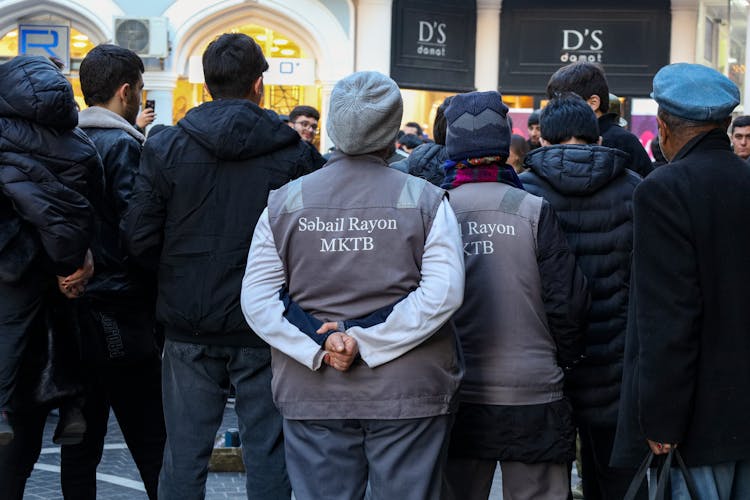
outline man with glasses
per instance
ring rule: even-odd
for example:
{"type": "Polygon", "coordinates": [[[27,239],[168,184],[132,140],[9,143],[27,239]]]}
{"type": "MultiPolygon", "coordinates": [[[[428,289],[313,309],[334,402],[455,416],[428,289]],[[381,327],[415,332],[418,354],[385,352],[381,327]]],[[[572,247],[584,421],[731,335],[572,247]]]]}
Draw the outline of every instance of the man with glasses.
{"type": "Polygon", "coordinates": [[[305,144],[309,147],[315,169],[322,167],[326,161],[319,152],[313,142],[318,132],[318,124],[320,117],[318,110],[313,107],[304,105],[294,107],[289,116],[288,125],[297,131],[305,144]]]}

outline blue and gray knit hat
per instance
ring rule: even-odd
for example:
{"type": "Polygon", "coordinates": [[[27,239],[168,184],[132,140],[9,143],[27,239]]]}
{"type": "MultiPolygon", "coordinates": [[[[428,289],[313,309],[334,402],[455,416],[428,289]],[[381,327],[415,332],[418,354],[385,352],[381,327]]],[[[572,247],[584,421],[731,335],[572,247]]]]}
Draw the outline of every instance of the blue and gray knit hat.
{"type": "Polygon", "coordinates": [[[507,116],[508,108],[502,101],[502,95],[495,91],[465,93],[454,96],[445,112],[447,124],[446,147],[450,160],[459,161],[469,158],[478,158],[496,156],[507,158],[509,154],[511,131],[507,116]]]}

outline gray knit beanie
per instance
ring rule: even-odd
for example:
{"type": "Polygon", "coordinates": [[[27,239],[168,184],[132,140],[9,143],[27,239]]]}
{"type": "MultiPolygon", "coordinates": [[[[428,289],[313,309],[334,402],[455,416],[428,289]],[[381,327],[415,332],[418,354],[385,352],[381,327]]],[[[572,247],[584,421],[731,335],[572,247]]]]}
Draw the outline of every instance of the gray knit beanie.
{"type": "Polygon", "coordinates": [[[355,72],[338,82],[331,93],[329,112],[327,119],[327,132],[337,148],[344,153],[350,155],[357,155],[381,151],[394,142],[401,123],[403,112],[403,104],[400,90],[394,81],[381,73],[371,71],[355,72]]]}

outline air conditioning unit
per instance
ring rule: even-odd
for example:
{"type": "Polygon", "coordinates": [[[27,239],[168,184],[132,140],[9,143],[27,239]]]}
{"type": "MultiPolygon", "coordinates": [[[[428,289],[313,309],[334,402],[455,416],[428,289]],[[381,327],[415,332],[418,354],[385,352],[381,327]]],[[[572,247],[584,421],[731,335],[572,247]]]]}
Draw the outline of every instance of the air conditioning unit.
{"type": "Polygon", "coordinates": [[[140,18],[115,17],[114,24],[115,44],[133,51],[142,57],[151,57],[162,58],[168,56],[168,45],[167,18],[162,17],[140,18]]]}

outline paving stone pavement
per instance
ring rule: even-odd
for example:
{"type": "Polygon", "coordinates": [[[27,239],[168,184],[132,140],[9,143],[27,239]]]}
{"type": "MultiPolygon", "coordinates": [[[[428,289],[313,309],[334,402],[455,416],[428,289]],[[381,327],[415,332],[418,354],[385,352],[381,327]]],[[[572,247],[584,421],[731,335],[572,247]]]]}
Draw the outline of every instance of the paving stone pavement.
{"type": "MultiPolygon", "coordinates": [[[[102,461],[97,470],[97,498],[107,500],[147,500],[147,496],[132,458],[124,443],[123,437],[114,415],[110,414],[108,429],[102,461]]],[[[59,469],[60,461],[60,448],[52,443],[52,437],[57,420],[57,416],[49,415],[45,429],[42,453],[26,486],[24,500],[62,500],[59,469]]],[[[246,499],[245,486],[245,475],[241,473],[208,473],[206,500],[233,500],[246,499]]],[[[230,401],[225,410],[220,432],[230,428],[238,428],[236,414],[230,401]]],[[[498,466],[490,496],[490,500],[502,500],[501,478],[498,466]]],[[[574,468],[574,484],[579,480],[574,468]]]]}

